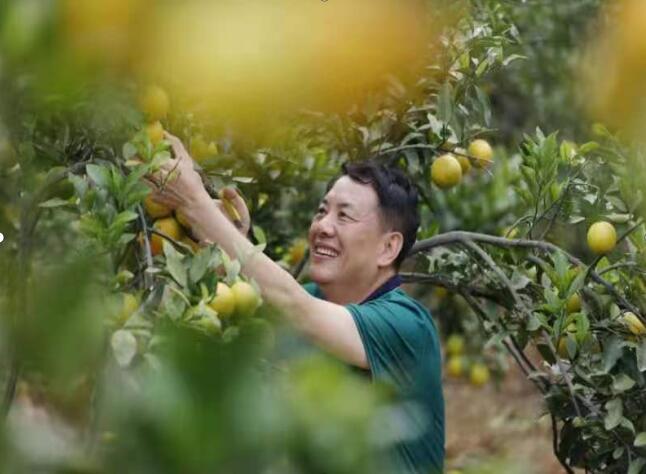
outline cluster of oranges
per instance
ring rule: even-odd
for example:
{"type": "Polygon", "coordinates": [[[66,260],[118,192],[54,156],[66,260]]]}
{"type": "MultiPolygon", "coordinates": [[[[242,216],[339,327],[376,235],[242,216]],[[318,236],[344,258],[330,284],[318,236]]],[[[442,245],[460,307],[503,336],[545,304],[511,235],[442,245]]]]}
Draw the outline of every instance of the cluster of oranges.
{"type": "MultiPolygon", "coordinates": [[[[150,249],[153,256],[163,255],[163,243],[166,238],[189,247],[195,252],[201,247],[194,238],[189,221],[179,210],[174,210],[158,202],[149,194],[143,202],[146,213],[153,221],[152,227],[155,231],[150,238],[150,249]]],[[[259,294],[249,282],[239,280],[230,286],[223,282],[219,282],[214,290],[214,296],[207,305],[216,311],[219,319],[225,319],[237,315],[250,316],[260,304],[259,294]]],[[[168,116],[171,101],[163,88],[153,85],[144,90],[139,99],[139,105],[147,120],[145,132],[154,147],[164,139],[164,129],[161,122],[168,116]]],[[[218,154],[216,143],[208,143],[199,135],[191,139],[190,153],[193,159],[199,163],[206,158],[218,154]]],[[[139,304],[133,295],[124,295],[123,307],[119,319],[123,321],[127,320],[139,304]]],[[[232,207],[231,203],[223,199],[225,206],[232,207]]],[[[228,212],[239,216],[234,208],[228,212]]]]}
{"type": "Polygon", "coordinates": [[[487,366],[483,362],[477,361],[470,364],[468,358],[464,355],[466,343],[462,335],[454,334],[447,338],[445,346],[447,355],[446,360],[446,372],[450,377],[458,378],[467,375],[470,381],[474,386],[479,387],[486,385],[490,379],[490,372],[487,366]]]}
{"type": "Polygon", "coordinates": [[[476,139],[470,143],[467,150],[456,148],[451,152],[446,153],[436,158],[431,167],[431,177],[434,184],[443,189],[448,189],[460,183],[463,176],[469,172],[472,166],[471,163],[477,168],[484,168],[490,165],[493,160],[493,151],[491,146],[485,139],[476,139]]]}
{"type": "Polygon", "coordinates": [[[145,89],[139,98],[139,105],[147,120],[146,132],[152,144],[156,145],[164,139],[164,129],[160,121],[167,117],[170,109],[170,100],[165,90],[159,86],[153,85],[145,89]]]}

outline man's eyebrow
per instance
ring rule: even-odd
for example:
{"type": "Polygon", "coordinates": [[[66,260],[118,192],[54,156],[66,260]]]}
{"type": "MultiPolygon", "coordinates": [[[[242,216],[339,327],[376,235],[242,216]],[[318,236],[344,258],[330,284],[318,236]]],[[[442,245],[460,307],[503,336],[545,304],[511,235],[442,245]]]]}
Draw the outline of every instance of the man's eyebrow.
{"type": "MultiPolygon", "coordinates": [[[[338,208],[343,209],[347,209],[354,210],[355,206],[350,202],[341,202],[338,204],[338,208]]],[[[324,198],[323,197],[320,204],[325,206],[329,205],[328,199],[324,198]]]]}

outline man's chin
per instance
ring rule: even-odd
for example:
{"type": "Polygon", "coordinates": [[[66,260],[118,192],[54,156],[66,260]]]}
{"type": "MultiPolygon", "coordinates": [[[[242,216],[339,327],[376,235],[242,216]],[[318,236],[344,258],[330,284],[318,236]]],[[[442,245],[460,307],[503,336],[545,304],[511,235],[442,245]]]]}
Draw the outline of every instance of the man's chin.
{"type": "Polygon", "coordinates": [[[320,286],[330,283],[334,281],[334,276],[329,273],[320,269],[313,268],[315,269],[310,269],[309,276],[312,282],[316,283],[320,286]]]}

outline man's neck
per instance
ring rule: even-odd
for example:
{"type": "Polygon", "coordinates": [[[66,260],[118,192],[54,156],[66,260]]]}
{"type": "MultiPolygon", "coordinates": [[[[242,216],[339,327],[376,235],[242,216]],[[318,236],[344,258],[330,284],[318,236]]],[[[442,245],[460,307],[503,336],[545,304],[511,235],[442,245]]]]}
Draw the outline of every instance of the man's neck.
{"type": "Polygon", "coordinates": [[[372,281],[362,285],[358,283],[350,285],[344,282],[340,283],[334,282],[318,285],[324,295],[326,300],[340,305],[355,304],[359,303],[363,301],[392,277],[397,273],[394,269],[391,268],[377,275],[372,281]]]}

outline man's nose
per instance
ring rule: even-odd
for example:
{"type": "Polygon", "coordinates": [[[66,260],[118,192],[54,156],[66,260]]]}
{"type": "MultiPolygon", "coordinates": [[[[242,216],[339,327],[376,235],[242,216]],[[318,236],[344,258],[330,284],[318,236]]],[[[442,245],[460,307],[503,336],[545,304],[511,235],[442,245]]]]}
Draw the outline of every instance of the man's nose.
{"type": "Polygon", "coordinates": [[[333,235],[335,227],[331,214],[327,214],[321,218],[314,221],[313,225],[317,233],[329,236],[333,235]]]}

